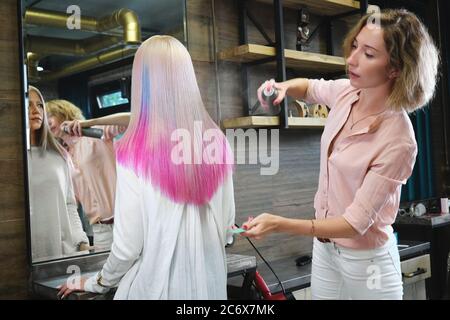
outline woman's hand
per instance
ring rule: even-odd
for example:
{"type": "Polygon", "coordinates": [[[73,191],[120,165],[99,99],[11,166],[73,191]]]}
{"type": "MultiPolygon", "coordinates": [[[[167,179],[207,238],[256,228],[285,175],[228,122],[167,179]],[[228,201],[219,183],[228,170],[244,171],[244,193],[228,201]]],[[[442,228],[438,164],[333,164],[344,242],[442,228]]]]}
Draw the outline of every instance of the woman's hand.
{"type": "Polygon", "coordinates": [[[257,92],[257,96],[259,101],[263,107],[268,107],[267,104],[262,97],[262,93],[265,88],[269,86],[269,89],[273,86],[278,92],[277,98],[274,100],[273,104],[278,106],[285,97],[288,89],[288,85],[286,83],[282,82],[278,83],[273,79],[265,81],[258,89],[257,92]]]}
{"type": "Polygon", "coordinates": [[[243,224],[242,228],[248,231],[241,233],[241,235],[247,237],[254,238],[258,240],[263,238],[265,236],[275,232],[278,230],[280,223],[283,218],[279,216],[267,213],[263,213],[255,218],[243,224]]]}
{"type": "Polygon", "coordinates": [[[84,289],[85,283],[87,279],[83,277],[81,277],[79,282],[72,283],[68,284],[68,280],[61,286],[57,296],[61,300],[68,296],[73,292],[81,292],[85,291],[84,289]]]}
{"type": "Polygon", "coordinates": [[[80,242],[79,249],[78,251],[82,251],[93,250],[94,248],[94,247],[89,245],[88,243],[82,242],[81,244],[80,242]]]}
{"type": "Polygon", "coordinates": [[[71,136],[76,136],[81,137],[82,135],[81,128],[84,127],[88,126],[86,122],[87,121],[72,120],[74,121],[64,121],[61,125],[61,131],[71,136]]]}

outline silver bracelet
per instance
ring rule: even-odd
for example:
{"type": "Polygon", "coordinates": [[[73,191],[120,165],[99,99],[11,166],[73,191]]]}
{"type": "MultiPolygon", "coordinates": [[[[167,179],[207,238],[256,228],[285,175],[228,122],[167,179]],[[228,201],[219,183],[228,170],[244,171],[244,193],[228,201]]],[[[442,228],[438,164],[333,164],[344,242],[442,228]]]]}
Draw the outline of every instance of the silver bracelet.
{"type": "Polygon", "coordinates": [[[97,274],[96,281],[97,284],[102,287],[105,288],[109,289],[109,287],[101,283],[102,277],[101,272],[100,270],[97,274]]]}

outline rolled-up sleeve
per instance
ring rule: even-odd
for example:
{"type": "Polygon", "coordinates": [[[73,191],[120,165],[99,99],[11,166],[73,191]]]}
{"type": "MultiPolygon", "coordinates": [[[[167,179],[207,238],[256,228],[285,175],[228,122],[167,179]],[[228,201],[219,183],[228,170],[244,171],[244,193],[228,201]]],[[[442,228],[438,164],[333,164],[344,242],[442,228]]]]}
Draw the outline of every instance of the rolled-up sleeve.
{"type": "Polygon", "coordinates": [[[100,273],[101,277],[101,281],[98,281],[98,274],[89,278],[85,285],[85,291],[102,293],[117,285],[124,276],[138,259],[142,252],[144,241],[144,234],[143,219],[140,198],[140,182],[137,176],[131,169],[127,169],[118,164],[117,167],[117,187],[115,205],[115,210],[113,236],[114,239],[109,256],[100,273]],[[102,285],[97,284],[101,282],[102,285]]]}
{"type": "Polygon", "coordinates": [[[77,209],[77,204],[74,192],[74,190],[70,173],[69,165],[72,165],[69,156],[68,158],[68,162],[65,168],[66,179],[67,183],[66,198],[66,203],[68,215],[72,236],[73,244],[75,248],[80,242],[89,243],[88,237],[83,229],[82,223],[79,215],[77,209]]]}
{"type": "Polygon", "coordinates": [[[339,95],[347,89],[351,87],[349,79],[328,80],[324,80],[323,78],[319,80],[317,79],[308,79],[308,89],[304,100],[308,103],[315,103],[325,105],[331,109],[335,104],[339,95]]]}
{"type": "Polygon", "coordinates": [[[400,186],[406,183],[413,170],[417,153],[417,147],[415,143],[399,142],[384,149],[374,162],[365,176],[362,184],[356,193],[353,201],[346,209],[343,215],[345,219],[360,235],[364,235],[374,222],[377,216],[387,204],[395,198],[395,194],[400,186]]]}
{"type": "Polygon", "coordinates": [[[223,187],[224,188],[223,207],[222,213],[223,212],[226,229],[225,244],[232,243],[233,239],[233,235],[231,231],[231,227],[235,225],[235,206],[234,189],[233,182],[232,173],[230,173],[223,187]]]}

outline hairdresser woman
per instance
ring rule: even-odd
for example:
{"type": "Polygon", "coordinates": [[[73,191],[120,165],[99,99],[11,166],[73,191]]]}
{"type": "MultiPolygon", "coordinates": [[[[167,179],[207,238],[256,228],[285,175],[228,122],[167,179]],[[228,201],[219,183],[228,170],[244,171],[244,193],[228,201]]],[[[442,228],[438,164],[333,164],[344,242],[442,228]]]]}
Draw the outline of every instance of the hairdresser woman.
{"type": "Polygon", "coordinates": [[[315,220],[290,219],[265,212],[243,226],[249,230],[242,235],[259,238],[274,232],[283,232],[314,237],[311,285],[313,299],[402,299],[402,281],[399,256],[392,227],[398,210],[402,184],[406,183],[413,169],[417,152],[417,148],[412,125],[407,114],[427,104],[433,95],[436,82],[438,63],[438,53],[425,27],[415,15],[405,10],[387,10],[372,16],[364,16],[344,40],[344,48],[349,78],[335,81],[295,79],[280,83],[264,83],[258,91],[259,95],[264,85],[274,85],[280,92],[275,104],[279,103],[286,95],[312,103],[327,104],[331,109],[321,140],[320,174],[318,188],[314,201],[315,220]]]}
{"type": "Polygon", "coordinates": [[[100,139],[85,137],[74,138],[64,133],[64,125],[65,121],[83,120],[82,110],[67,100],[52,100],[47,103],[47,110],[50,128],[55,136],[61,139],[69,152],[73,161],[72,179],[74,184],[76,197],[82,207],[92,226],[95,248],[101,250],[110,250],[113,239],[114,215],[114,203],[116,183],[116,163],[113,139],[126,130],[118,126],[103,126],[104,137],[100,139]]]}

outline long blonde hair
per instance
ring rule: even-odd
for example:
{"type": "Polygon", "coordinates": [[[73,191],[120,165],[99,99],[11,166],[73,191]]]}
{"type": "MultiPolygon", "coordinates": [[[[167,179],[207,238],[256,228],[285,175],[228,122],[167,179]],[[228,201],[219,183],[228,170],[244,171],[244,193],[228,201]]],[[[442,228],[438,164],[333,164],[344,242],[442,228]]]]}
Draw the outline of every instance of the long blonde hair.
{"type": "Polygon", "coordinates": [[[41,127],[36,131],[36,138],[37,144],[41,149],[43,151],[47,151],[47,149],[53,150],[60,154],[63,158],[67,159],[67,153],[61,145],[57,141],[51,132],[48,123],[45,104],[45,101],[40,91],[36,87],[29,85],[28,92],[34,91],[39,97],[43,105],[43,119],[41,127]]]}
{"type": "Polygon", "coordinates": [[[396,111],[405,110],[408,112],[412,112],[427,104],[432,98],[434,94],[438,75],[439,57],[439,53],[433,41],[426,28],[416,15],[404,9],[386,9],[378,13],[368,14],[361,18],[355,27],[349,32],[344,41],[343,47],[345,59],[350,56],[353,42],[361,30],[372,21],[373,23],[380,22],[380,26],[383,31],[386,48],[390,58],[389,65],[401,71],[395,81],[392,91],[387,102],[389,108],[396,111]]]}
{"type": "Polygon", "coordinates": [[[66,100],[58,99],[54,99],[56,100],[51,100],[46,103],[46,109],[48,116],[55,116],[60,122],[78,120],[85,120],[81,110],[76,106],[72,103],[66,100]]]}
{"type": "Polygon", "coordinates": [[[117,161],[122,165],[128,167],[154,185],[166,196],[175,202],[202,205],[208,202],[226,177],[230,174],[233,167],[231,149],[223,133],[211,118],[204,107],[190,55],[185,47],[176,39],[170,36],[153,36],[142,43],[135,56],[133,64],[132,79],[131,117],[129,126],[123,137],[117,143],[117,161]],[[173,134],[181,131],[194,139],[188,139],[189,147],[193,146],[195,152],[196,146],[205,147],[204,137],[210,132],[215,132],[215,139],[211,143],[219,155],[220,162],[212,160],[213,156],[207,153],[201,155],[201,163],[192,160],[199,153],[189,155],[189,163],[177,163],[172,159],[178,144],[173,139],[173,134]]]}

